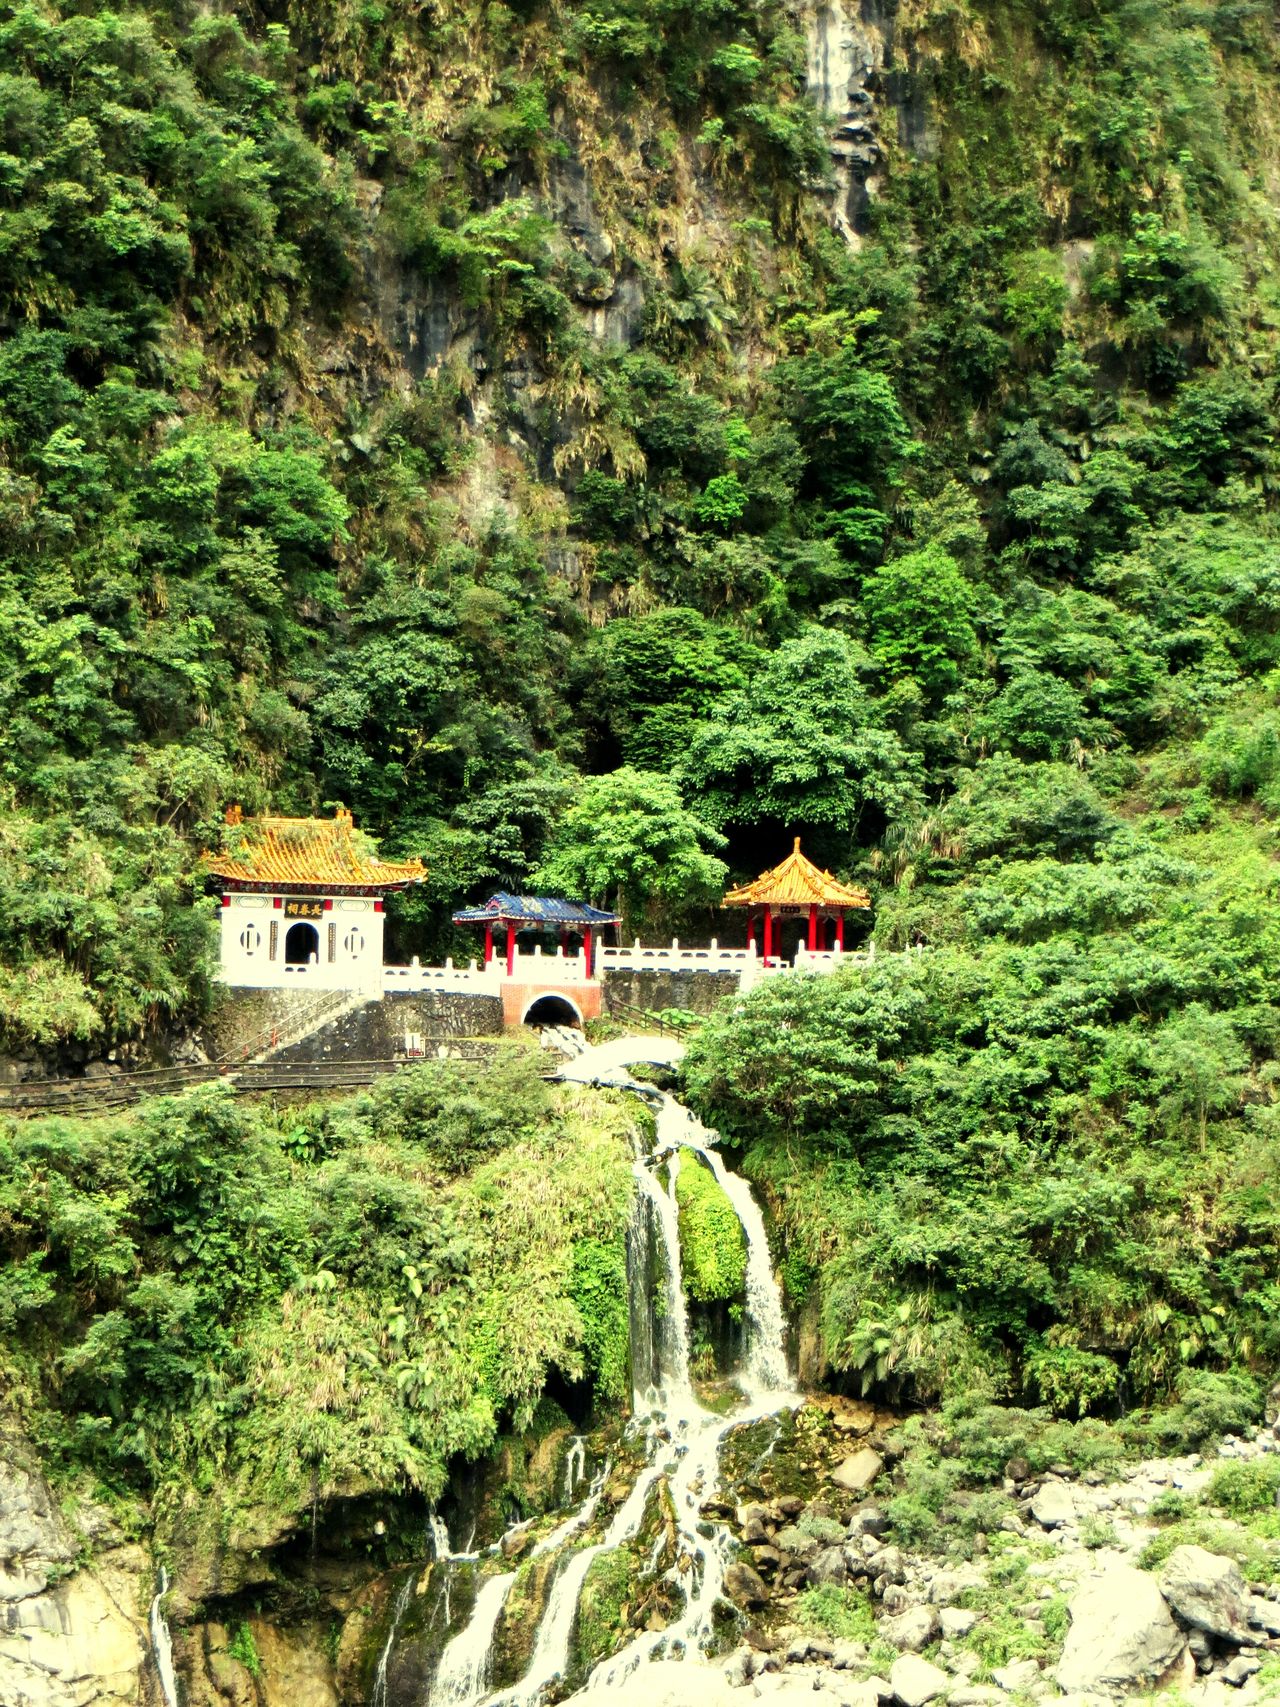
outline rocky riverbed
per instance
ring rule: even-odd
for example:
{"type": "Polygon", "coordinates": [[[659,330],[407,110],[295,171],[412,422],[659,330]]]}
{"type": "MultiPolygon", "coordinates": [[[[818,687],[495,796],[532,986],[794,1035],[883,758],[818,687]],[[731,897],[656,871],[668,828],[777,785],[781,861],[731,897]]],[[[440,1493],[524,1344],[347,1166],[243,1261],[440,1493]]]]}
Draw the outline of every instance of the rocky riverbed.
{"type": "Polygon", "coordinates": [[[728,1584],[749,1620],[744,1641],[696,1695],[701,1707],[753,1696],[855,1707],[919,1707],[945,1699],[953,1707],[999,1707],[1000,1702],[1068,1698],[1074,1707],[1174,1687],[1182,1700],[1220,1707],[1280,1697],[1280,1588],[1275,1567],[1280,1531],[1270,1462],[1280,1468],[1280,1422],[1201,1454],[1145,1460],[1110,1476],[1059,1465],[1036,1477],[1017,1459],[1006,1465],[998,1529],[972,1531],[949,1557],[896,1545],[882,1500],[895,1439],[871,1409],[836,1403],[838,1422],[865,1435],[807,1500],[793,1493],[742,1502],[735,1513],[742,1554],[728,1584]],[[1215,1500],[1216,1491],[1241,1489],[1272,1506],[1241,1518],[1215,1500]]]}

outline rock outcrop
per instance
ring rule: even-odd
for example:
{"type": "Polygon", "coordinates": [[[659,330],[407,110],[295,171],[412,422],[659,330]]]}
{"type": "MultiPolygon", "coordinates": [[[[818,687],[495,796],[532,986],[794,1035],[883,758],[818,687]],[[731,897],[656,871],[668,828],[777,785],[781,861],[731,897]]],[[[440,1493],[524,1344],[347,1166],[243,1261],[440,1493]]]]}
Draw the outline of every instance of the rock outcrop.
{"type": "Polygon", "coordinates": [[[148,1654],[144,1608],[148,1562],[140,1547],[123,1545],[107,1523],[89,1517],[78,1533],[60,1514],[46,1481],[21,1437],[0,1430],[0,1701],[7,1707],[137,1707],[145,1698],[144,1672],[148,1654]],[[90,1545],[96,1550],[93,1565],[76,1567],[78,1559],[90,1545]]]}

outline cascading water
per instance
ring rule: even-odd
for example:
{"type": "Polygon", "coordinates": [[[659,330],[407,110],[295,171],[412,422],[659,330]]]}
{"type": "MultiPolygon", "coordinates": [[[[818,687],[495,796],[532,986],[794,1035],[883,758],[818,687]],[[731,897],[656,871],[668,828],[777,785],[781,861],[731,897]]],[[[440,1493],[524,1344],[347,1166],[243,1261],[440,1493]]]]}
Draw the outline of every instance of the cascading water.
{"type": "Polygon", "coordinates": [[[752,1399],[786,1390],[789,1380],[785,1355],[785,1320],[780,1289],[772,1268],[763,1217],[746,1180],[728,1170],[723,1159],[712,1146],[712,1136],[690,1112],[668,1098],[658,1122],[658,1140],[691,1148],[707,1162],[743,1227],[747,1250],[745,1286],[747,1338],[742,1383],[752,1399]]]}
{"type": "Polygon", "coordinates": [[[721,1440],[731,1430],[795,1403],[789,1391],[781,1294],[771,1266],[763,1218],[746,1182],[728,1170],[704,1127],[673,1098],[638,1084],[626,1070],[628,1043],[586,1051],[565,1072],[565,1077],[640,1090],[659,1101],[657,1161],[669,1163],[669,1190],[663,1191],[649,1164],[635,1162],[636,1197],[627,1238],[635,1407],[637,1416],[650,1412],[646,1466],[600,1541],[569,1556],[559,1565],[539,1627],[529,1669],[517,1689],[494,1698],[489,1707],[531,1707],[567,1666],[580,1592],[596,1556],[633,1538],[641,1526],[649,1493],[660,1476],[667,1476],[677,1532],[677,1555],[667,1574],[685,1596],[684,1613],[664,1630],[643,1633],[594,1669],[587,1686],[592,1693],[608,1689],[658,1652],[689,1654],[708,1639],[734,1543],[727,1526],[707,1524],[699,1509],[716,1484],[721,1440]],[[697,1401],[690,1376],[688,1315],[682,1284],[675,1189],[681,1147],[693,1149],[708,1163],[739,1217],[746,1243],[746,1356],[742,1379],[747,1406],[727,1418],[711,1415],[697,1401]],[[661,1279],[661,1308],[655,1311],[653,1292],[661,1279]]]}
{"type": "Polygon", "coordinates": [[[487,1688],[492,1658],[493,1634],[517,1573],[507,1572],[487,1579],[479,1589],[471,1617],[466,1625],[444,1649],[430,1695],[431,1707],[470,1707],[483,1696],[487,1688]]]}
{"type": "Polygon", "coordinates": [[[572,1439],[566,1458],[562,1494],[562,1502],[567,1503],[571,1500],[578,1484],[586,1475],[586,1449],[584,1436],[576,1435],[572,1439]]]}
{"type": "Polygon", "coordinates": [[[178,1696],[173,1663],[170,1631],[161,1609],[161,1603],[170,1586],[166,1569],[161,1565],[158,1573],[156,1593],[150,1605],[149,1616],[149,1630],[153,1657],[165,1707],[178,1707],[178,1696]]]}
{"type": "MultiPolygon", "coordinates": [[[[534,1707],[548,1687],[567,1672],[579,1599],[593,1561],[608,1549],[625,1545],[639,1533],[654,1485],[665,1476],[675,1519],[676,1555],[665,1576],[684,1598],[684,1612],[663,1630],[644,1632],[595,1668],[586,1685],[590,1693],[604,1691],[658,1653],[689,1655],[706,1643],[734,1544],[729,1529],[703,1519],[700,1507],[716,1486],[721,1441],[730,1430],[795,1404],[788,1387],[781,1294],[771,1268],[763,1219],[746,1182],[731,1172],[713,1146],[714,1136],[673,1098],[633,1079],[626,1063],[639,1057],[636,1039],[583,1050],[562,1069],[564,1078],[636,1090],[658,1106],[657,1155],[634,1163],[635,1197],[626,1239],[634,1408],[638,1427],[644,1427],[645,1464],[600,1539],[558,1559],[526,1674],[514,1689],[487,1696],[495,1633],[517,1573],[502,1571],[482,1581],[467,1625],[444,1648],[426,1707],[534,1707]],[[690,1373],[688,1316],[682,1281],[675,1188],[681,1148],[705,1160],[738,1215],[747,1245],[744,1407],[728,1417],[708,1413],[697,1401],[690,1373]],[[654,1172],[661,1163],[670,1169],[666,1191],[654,1172]]],[[[597,1467],[584,1502],[530,1550],[530,1559],[558,1551],[594,1522],[612,1466],[607,1461],[597,1467]]],[[[585,1439],[574,1436],[564,1470],[563,1498],[570,1501],[587,1474],[585,1439]]],[[[429,1522],[434,1558],[456,1561],[444,1523],[433,1514],[429,1522]]],[[[402,1606],[399,1599],[379,1671],[384,1695],[372,1707],[385,1707],[385,1674],[402,1606]]],[[[683,1046],[659,1044],[651,1058],[673,1065],[683,1046]]],[[[667,1539],[665,1530],[655,1541],[647,1571],[657,1570],[667,1539]]]]}
{"type": "Polygon", "coordinates": [[[415,1573],[409,1573],[398,1592],[393,1607],[387,1638],[379,1658],[370,1699],[370,1707],[387,1707],[387,1671],[400,1624],[404,1616],[417,1577],[415,1573]]]}
{"type": "Polygon", "coordinates": [[[497,1697],[494,1707],[530,1707],[556,1678],[563,1676],[568,1664],[571,1640],[581,1589],[595,1557],[630,1540],[640,1528],[650,1490],[660,1474],[657,1466],[651,1465],[642,1471],[623,1505],[619,1507],[602,1540],[569,1556],[558,1568],[538,1630],[533,1655],[525,1677],[515,1690],[497,1697]]]}
{"type": "Polygon", "coordinates": [[[656,1237],[656,1262],[663,1290],[662,1308],[655,1313],[647,1292],[632,1311],[646,1316],[649,1365],[653,1374],[653,1386],[637,1392],[637,1410],[661,1409],[670,1415],[686,1416],[696,1409],[689,1369],[688,1322],[681,1275],[677,1209],[673,1197],[664,1191],[644,1163],[638,1161],[632,1166],[639,1199],[646,1205],[647,1223],[656,1237]]]}

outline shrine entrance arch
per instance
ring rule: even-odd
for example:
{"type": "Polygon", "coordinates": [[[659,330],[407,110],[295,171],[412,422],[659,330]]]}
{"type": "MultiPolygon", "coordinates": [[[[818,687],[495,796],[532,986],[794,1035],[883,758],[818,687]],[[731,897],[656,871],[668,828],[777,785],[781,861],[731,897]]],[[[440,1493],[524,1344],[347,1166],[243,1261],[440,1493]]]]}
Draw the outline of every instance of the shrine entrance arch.
{"type": "Polygon", "coordinates": [[[300,921],[290,926],[285,936],[284,955],[286,965],[297,966],[310,964],[313,955],[318,961],[320,938],[315,925],[300,921]]]}

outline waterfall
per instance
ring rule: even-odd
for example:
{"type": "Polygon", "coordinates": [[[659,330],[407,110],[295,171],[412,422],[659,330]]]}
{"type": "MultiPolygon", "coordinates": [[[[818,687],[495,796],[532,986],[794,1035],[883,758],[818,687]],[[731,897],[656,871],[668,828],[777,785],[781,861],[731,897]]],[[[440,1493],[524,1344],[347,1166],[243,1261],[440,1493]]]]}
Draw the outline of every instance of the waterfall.
{"type": "Polygon", "coordinates": [[[370,1699],[370,1707],[387,1707],[387,1671],[399,1626],[402,1620],[417,1577],[415,1572],[410,1572],[398,1592],[394,1603],[386,1641],[379,1658],[370,1699]]]}
{"type": "Polygon", "coordinates": [[[433,1511],[428,1518],[428,1531],[431,1547],[431,1557],[438,1562],[446,1560],[452,1556],[451,1543],[447,1524],[433,1511]]]}
{"type": "Polygon", "coordinates": [[[542,1617],[528,1671],[515,1690],[499,1698],[500,1707],[532,1707],[547,1686],[566,1673],[571,1641],[582,1586],[596,1556],[631,1539],[641,1526],[648,1495],[660,1472],[652,1465],[642,1471],[623,1505],[619,1508],[600,1542],[577,1551],[559,1564],[542,1617]]]}
{"type": "Polygon", "coordinates": [[[785,1319],[780,1288],[772,1268],[763,1216],[746,1180],[729,1170],[713,1143],[714,1134],[707,1131],[690,1111],[666,1096],[658,1119],[658,1137],[660,1144],[690,1148],[704,1159],[730,1202],[741,1225],[746,1243],[746,1357],[741,1382],[752,1399],[788,1391],[789,1381],[785,1352],[785,1319]]]}
{"type": "Polygon", "coordinates": [[[486,1693],[491,1662],[494,1631],[517,1573],[513,1571],[487,1578],[478,1592],[471,1617],[465,1626],[444,1649],[429,1697],[431,1707],[471,1707],[486,1693]]]}
{"type": "Polygon", "coordinates": [[[557,1550],[571,1535],[591,1522],[598,1507],[605,1483],[612,1465],[612,1459],[607,1459],[600,1467],[593,1480],[586,1499],[580,1507],[565,1519],[541,1541],[535,1544],[530,1554],[531,1559],[548,1552],[557,1550]]]}
{"type": "Polygon", "coordinates": [[[712,1148],[700,1148],[736,1213],[746,1237],[747,1259],[745,1283],[747,1339],[743,1383],[751,1398],[786,1391],[790,1385],[785,1354],[785,1320],[780,1287],[773,1272],[762,1214],[745,1179],[728,1171],[720,1154],[712,1148]]]}
{"type": "Polygon", "coordinates": [[[162,1566],[158,1570],[157,1591],[150,1604],[149,1617],[149,1630],[154,1661],[165,1707],[178,1707],[178,1695],[173,1664],[170,1631],[161,1609],[161,1603],[169,1588],[169,1580],[166,1568],[162,1566]]]}
{"type": "MultiPolygon", "coordinates": [[[[681,1273],[677,1210],[673,1197],[663,1191],[651,1172],[639,1161],[632,1168],[639,1194],[646,1202],[650,1224],[657,1231],[663,1275],[664,1294],[661,1311],[651,1327],[652,1345],[651,1359],[656,1367],[657,1391],[646,1391],[638,1408],[659,1408],[685,1417],[697,1410],[689,1370],[688,1318],[681,1273]]],[[[652,1318],[652,1309],[647,1294],[642,1301],[645,1312],[652,1318]]]]}
{"type": "MultiPolygon", "coordinates": [[[[707,1521],[700,1510],[718,1482],[720,1444],[727,1432],[798,1402],[788,1391],[784,1316],[761,1213],[746,1182],[730,1170],[714,1147],[714,1136],[674,1099],[636,1081],[627,1068],[638,1042],[624,1042],[585,1049],[562,1069],[563,1078],[636,1090],[658,1106],[658,1153],[649,1163],[638,1156],[633,1166],[635,1193],[626,1239],[635,1428],[644,1427],[645,1465],[599,1539],[557,1558],[527,1672],[516,1687],[486,1698],[494,1633],[516,1573],[499,1573],[482,1583],[469,1622],[444,1649],[428,1707],[433,1707],[532,1707],[567,1670],[581,1592],[595,1558],[637,1536],[655,1483],[666,1477],[676,1529],[676,1555],[665,1575],[685,1599],[683,1612],[664,1630],[642,1632],[593,1670],[586,1687],[593,1692],[609,1688],[656,1654],[694,1653],[708,1641],[734,1542],[728,1526],[707,1521]],[[741,1382],[747,1402],[728,1418],[710,1414],[697,1401],[690,1374],[688,1315],[682,1280],[676,1189],[682,1147],[704,1158],[740,1220],[746,1244],[746,1340],[741,1382]],[[661,1161],[670,1169],[665,1191],[654,1171],[661,1161]]],[[[585,1501],[531,1550],[530,1558],[562,1550],[574,1535],[594,1523],[612,1465],[598,1467],[585,1501]]],[[[569,1501],[586,1476],[586,1440],[574,1436],[565,1465],[562,1496],[569,1501]]],[[[436,1558],[450,1557],[449,1536],[434,1514],[430,1529],[436,1558]]],[[[666,1537],[659,1535],[642,1576],[659,1568],[666,1537]]],[[[658,1045],[658,1059],[670,1059],[682,1046],[658,1045]]]]}
{"type": "Polygon", "coordinates": [[[647,1187],[651,1177],[638,1161],[632,1166],[636,1184],[626,1235],[626,1246],[632,1398],[634,1412],[638,1415],[655,1403],[660,1379],[651,1293],[655,1276],[656,1255],[651,1195],[647,1187]]]}
{"type": "Polygon", "coordinates": [[[578,1484],[585,1476],[586,1468],[585,1437],[580,1435],[574,1435],[566,1458],[562,1497],[562,1502],[567,1504],[572,1498],[578,1484]]]}

